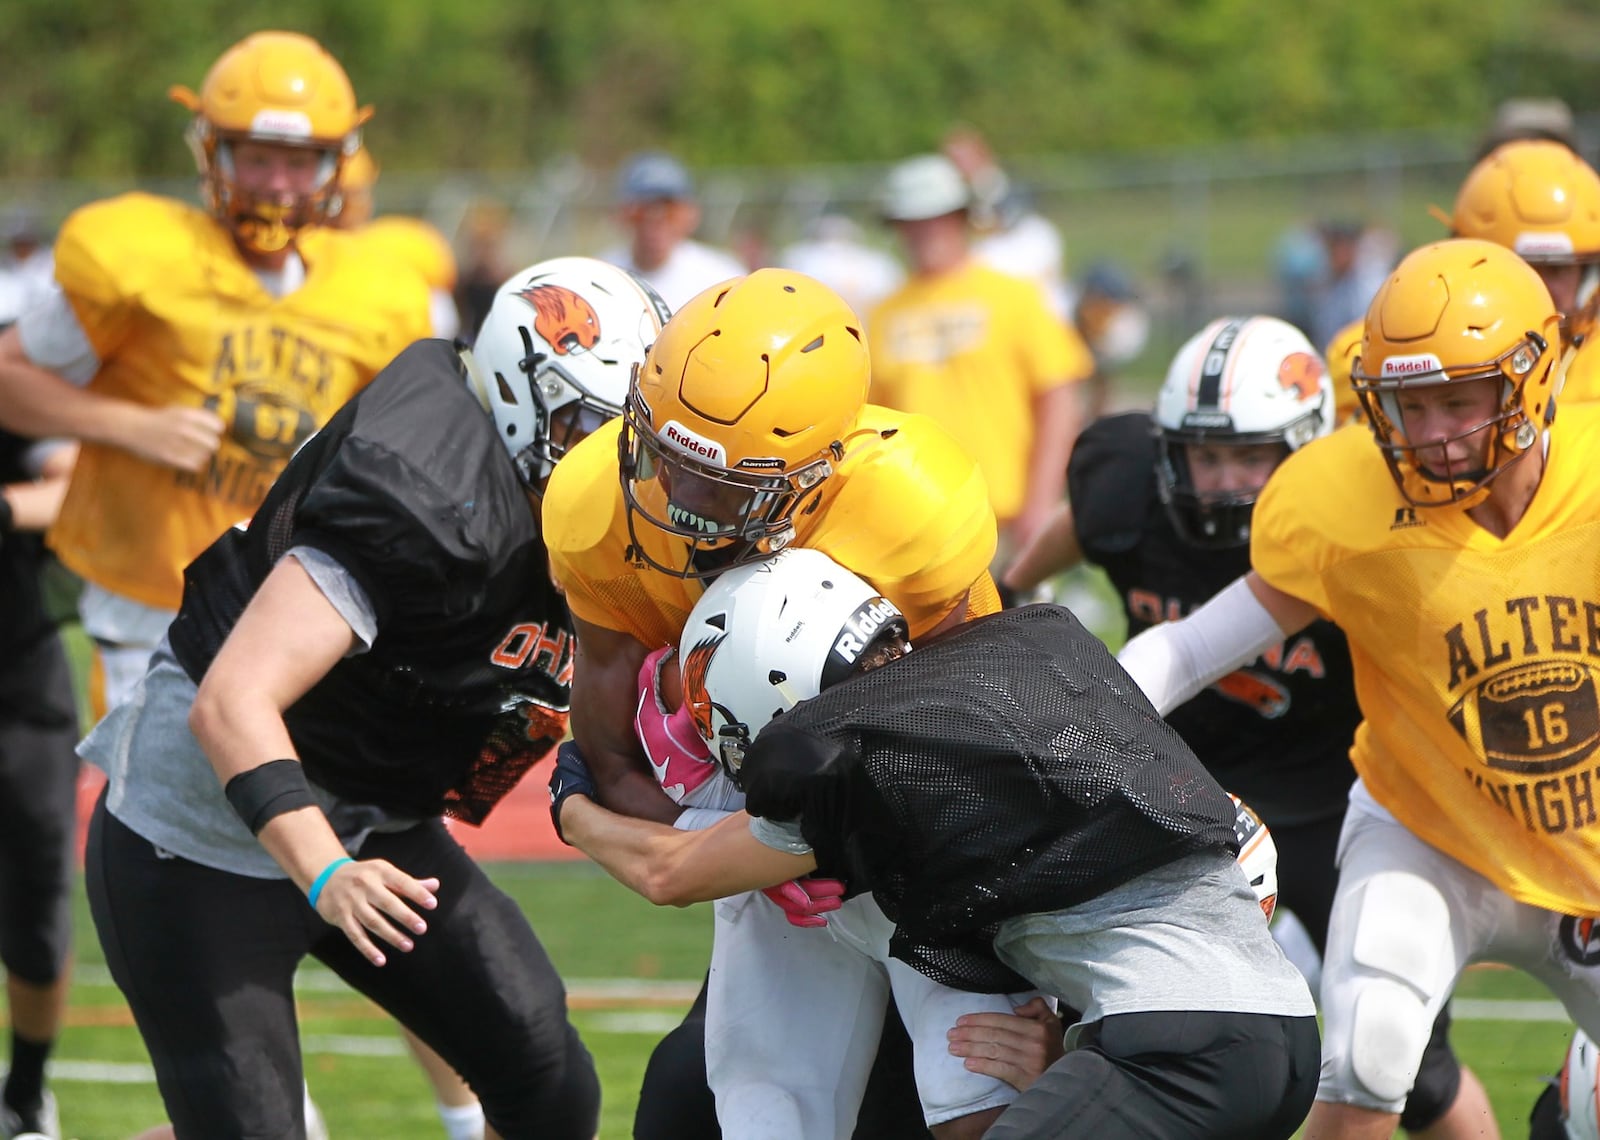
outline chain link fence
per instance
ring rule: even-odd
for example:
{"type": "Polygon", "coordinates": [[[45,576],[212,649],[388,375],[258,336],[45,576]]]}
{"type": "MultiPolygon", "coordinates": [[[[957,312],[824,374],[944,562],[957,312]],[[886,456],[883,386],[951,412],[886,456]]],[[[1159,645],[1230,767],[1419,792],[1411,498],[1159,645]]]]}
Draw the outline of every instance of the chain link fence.
{"type": "MultiPolygon", "coordinates": [[[[1037,211],[1057,224],[1066,242],[1068,275],[1077,276],[1097,260],[1113,260],[1136,285],[1152,315],[1152,341],[1129,375],[1149,377],[1187,333],[1221,312],[1283,312],[1282,274],[1294,241],[1329,220],[1356,224],[1382,236],[1397,253],[1447,232],[1428,207],[1450,208],[1478,141],[1471,132],[1439,130],[1241,143],[1131,154],[1012,157],[1006,165],[1037,211]]],[[[411,213],[428,219],[451,240],[461,258],[470,257],[474,234],[493,234],[508,266],[559,253],[593,253],[622,239],[611,212],[612,171],[593,169],[572,158],[558,158],[533,171],[386,171],[376,189],[379,212],[411,213]]],[[[875,219],[874,197],[888,163],[767,168],[723,168],[698,171],[704,240],[732,247],[753,263],[800,236],[824,212],[840,212],[857,220],[870,240],[892,250],[892,236],[875,219]]],[[[48,230],[78,204],[128,189],[127,184],[83,181],[0,183],[0,208],[26,209],[48,230]]],[[[194,200],[192,178],[146,183],[144,189],[194,200]]],[[[1580,139],[1600,139],[1600,115],[1579,116],[1580,139]]]]}

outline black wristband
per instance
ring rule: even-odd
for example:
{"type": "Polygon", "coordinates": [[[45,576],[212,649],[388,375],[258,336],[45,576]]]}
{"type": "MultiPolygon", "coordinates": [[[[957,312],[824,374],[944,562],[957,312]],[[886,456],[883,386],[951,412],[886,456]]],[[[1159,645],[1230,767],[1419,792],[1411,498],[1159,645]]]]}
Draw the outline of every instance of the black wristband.
{"type": "Polygon", "coordinates": [[[8,498],[4,493],[0,491],[0,534],[4,534],[14,530],[14,510],[8,498]]]}
{"type": "Polygon", "coordinates": [[[266,824],[279,815],[315,804],[302,764],[295,759],[278,759],[235,775],[225,785],[225,797],[253,835],[258,835],[266,824]]]}

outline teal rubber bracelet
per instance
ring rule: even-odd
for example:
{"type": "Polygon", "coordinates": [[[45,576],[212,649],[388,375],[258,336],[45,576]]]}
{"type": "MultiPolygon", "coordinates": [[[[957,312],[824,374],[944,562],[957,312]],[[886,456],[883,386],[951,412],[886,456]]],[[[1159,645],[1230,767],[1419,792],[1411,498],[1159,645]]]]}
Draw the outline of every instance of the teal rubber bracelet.
{"type": "Polygon", "coordinates": [[[316,909],[321,892],[335,870],[341,866],[354,861],[352,857],[344,856],[332,861],[325,867],[312,883],[308,891],[308,900],[313,909],[316,909]]]}

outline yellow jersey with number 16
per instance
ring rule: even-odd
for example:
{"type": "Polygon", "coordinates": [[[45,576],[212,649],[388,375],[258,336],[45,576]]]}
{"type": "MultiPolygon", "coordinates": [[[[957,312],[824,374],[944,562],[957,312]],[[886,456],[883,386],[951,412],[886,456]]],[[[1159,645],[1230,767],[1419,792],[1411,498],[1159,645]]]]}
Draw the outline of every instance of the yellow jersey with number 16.
{"type": "Polygon", "coordinates": [[[1594,489],[1592,456],[1600,452],[1600,408],[1566,406],[1551,431],[1545,471],[1526,513],[1507,537],[1497,538],[1456,507],[1414,508],[1402,498],[1368,429],[1353,424],[1296,452],[1275,471],[1254,512],[1251,564],[1265,582],[1314,606],[1348,635],[1363,720],[1352,748],[1352,761],[1371,794],[1412,832],[1490,880],[1520,902],[1573,915],[1600,914],[1600,496],[1594,489]]]}

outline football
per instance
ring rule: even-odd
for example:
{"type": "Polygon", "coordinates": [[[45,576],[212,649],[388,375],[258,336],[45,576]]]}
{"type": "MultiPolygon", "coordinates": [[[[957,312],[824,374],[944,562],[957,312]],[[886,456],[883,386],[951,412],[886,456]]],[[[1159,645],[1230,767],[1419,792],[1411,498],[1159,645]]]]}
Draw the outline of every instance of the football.
{"type": "Polygon", "coordinates": [[[1494,674],[1461,698],[1448,714],[1453,726],[1493,769],[1524,774],[1539,774],[1563,770],[1592,752],[1600,741],[1600,705],[1592,668],[1582,663],[1560,660],[1529,662],[1494,674]]]}

